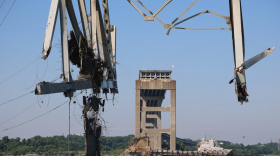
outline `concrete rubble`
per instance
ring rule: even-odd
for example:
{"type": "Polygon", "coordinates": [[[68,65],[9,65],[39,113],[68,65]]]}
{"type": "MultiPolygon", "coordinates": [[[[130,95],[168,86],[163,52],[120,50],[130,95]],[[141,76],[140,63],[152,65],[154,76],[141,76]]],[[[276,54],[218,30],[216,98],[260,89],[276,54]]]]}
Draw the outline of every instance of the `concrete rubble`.
{"type": "Polygon", "coordinates": [[[146,136],[142,137],[137,137],[132,139],[129,143],[129,147],[123,152],[123,156],[128,155],[132,153],[138,153],[142,155],[149,155],[151,150],[151,147],[149,145],[149,138],[146,136]]]}
{"type": "Polygon", "coordinates": [[[138,137],[134,138],[130,141],[129,146],[126,150],[123,151],[122,156],[174,156],[224,156],[233,156],[233,151],[230,149],[224,149],[218,146],[217,142],[213,139],[209,140],[203,140],[198,143],[198,151],[187,151],[171,150],[167,150],[151,149],[150,144],[149,137],[145,136],[143,137],[138,137]]]}
{"type": "Polygon", "coordinates": [[[204,139],[199,142],[197,146],[198,146],[198,151],[203,152],[208,152],[210,153],[215,152],[224,153],[226,155],[230,154],[231,152],[232,154],[232,150],[230,149],[224,149],[220,147],[219,146],[216,140],[214,139],[216,138],[213,138],[209,140],[204,140],[204,139]]]}

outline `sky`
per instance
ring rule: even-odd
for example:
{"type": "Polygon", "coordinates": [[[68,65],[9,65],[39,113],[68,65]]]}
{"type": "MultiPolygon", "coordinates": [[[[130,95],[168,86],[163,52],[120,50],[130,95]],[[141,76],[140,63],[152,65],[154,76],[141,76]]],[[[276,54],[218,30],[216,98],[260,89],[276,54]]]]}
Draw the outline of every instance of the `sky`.
{"type": "MultiPolygon", "coordinates": [[[[177,104],[176,126],[177,137],[184,138],[199,139],[204,137],[230,141],[234,143],[252,144],[273,142],[277,142],[280,137],[280,126],[279,122],[280,98],[280,50],[280,0],[260,0],[249,1],[242,0],[242,4],[245,44],[245,61],[268,48],[276,47],[272,53],[246,71],[247,87],[249,102],[242,105],[238,103],[233,84],[227,84],[233,76],[234,65],[231,30],[202,31],[180,30],[171,30],[170,34],[166,35],[167,30],[157,21],[145,22],[143,17],[125,0],[109,0],[110,23],[117,26],[117,72],[119,92],[112,102],[112,95],[108,95],[108,100],[105,105],[105,111],[102,115],[109,130],[106,136],[123,136],[134,134],[135,92],[135,82],[138,78],[139,69],[170,70],[173,64],[172,79],[177,81],[177,104]]],[[[17,0],[5,20],[0,27],[0,104],[30,92],[35,89],[35,85],[41,81],[51,81],[59,77],[62,72],[60,46],[56,45],[60,40],[59,17],[53,39],[53,48],[47,60],[37,59],[41,54],[51,0],[17,0]],[[23,68],[35,60],[30,66],[23,68]],[[10,78],[14,73],[18,73],[10,78]]],[[[69,100],[61,93],[38,96],[33,93],[0,106],[0,136],[30,138],[36,135],[47,136],[68,135],[68,103],[37,119],[6,131],[2,131],[30,120],[47,112],[69,100]]],[[[200,0],[180,18],[183,19],[202,11],[209,10],[227,16],[229,15],[229,5],[227,0],[200,0]]],[[[225,19],[209,14],[204,14],[181,24],[180,27],[197,28],[228,28],[225,19]]],[[[185,10],[194,1],[190,0],[174,0],[157,15],[164,23],[169,24],[185,10]]],[[[71,125],[71,134],[83,134],[82,113],[78,103],[82,104],[82,96],[90,94],[90,89],[75,98],[76,104],[71,101],[71,125]]],[[[154,13],[166,0],[159,0],[155,1],[141,0],[154,13]]],[[[0,23],[4,19],[14,0],[6,0],[0,10],[0,23]]],[[[162,118],[162,128],[170,128],[170,113],[164,112],[162,118]]],[[[162,106],[169,106],[170,96],[168,91],[162,106]]],[[[73,1],[78,21],[80,21],[77,1],[73,1]]],[[[76,71],[72,73],[75,80],[79,69],[71,64],[71,69],[76,71]]],[[[144,12],[148,14],[135,0],[134,2],[144,12]]],[[[68,32],[72,29],[68,17],[68,32]]],[[[0,0],[1,4],[5,0],[0,0]]],[[[85,3],[89,5],[89,0],[85,3]]]]}

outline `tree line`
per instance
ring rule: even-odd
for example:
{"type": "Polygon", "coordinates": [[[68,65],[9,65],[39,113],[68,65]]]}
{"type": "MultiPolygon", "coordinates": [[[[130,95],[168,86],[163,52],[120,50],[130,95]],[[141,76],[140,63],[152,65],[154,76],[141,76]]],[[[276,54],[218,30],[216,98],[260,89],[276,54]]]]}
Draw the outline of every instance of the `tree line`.
{"type": "MultiPolygon", "coordinates": [[[[39,155],[43,154],[50,155],[63,154],[67,154],[68,150],[68,138],[69,136],[70,143],[69,150],[71,155],[84,154],[85,146],[85,140],[84,136],[72,135],[64,136],[42,137],[38,135],[29,139],[22,139],[18,137],[16,138],[9,138],[8,136],[4,136],[0,141],[0,155],[14,155],[35,154],[39,154],[39,155]]],[[[109,137],[101,136],[100,141],[101,146],[102,154],[119,154],[128,147],[128,143],[135,135],[129,135],[123,137],[119,136],[115,137],[109,137]]]]}
{"type": "MultiPolygon", "coordinates": [[[[9,138],[8,136],[4,136],[0,141],[0,155],[13,155],[36,154],[43,154],[50,155],[63,154],[67,154],[68,148],[68,137],[70,137],[70,145],[69,150],[71,155],[84,154],[85,145],[85,140],[84,136],[73,135],[63,136],[42,137],[38,135],[28,139],[14,138],[9,138]]],[[[256,156],[269,154],[280,155],[277,143],[273,143],[250,145],[245,146],[242,144],[234,144],[228,141],[223,141],[221,140],[217,143],[224,143],[219,145],[225,149],[232,149],[234,154],[238,156],[256,156]]],[[[111,137],[101,136],[100,140],[101,148],[101,154],[121,154],[127,147],[128,149],[128,144],[133,137],[134,139],[134,135],[130,135],[126,136],[121,136],[111,137]]],[[[176,149],[183,151],[185,150],[190,151],[197,151],[197,146],[187,147],[184,143],[177,141],[176,144],[176,149]]],[[[163,141],[162,149],[169,149],[169,144],[163,141]]],[[[198,142],[199,140],[184,139],[188,141],[198,142]]]]}
{"type": "Polygon", "coordinates": [[[280,155],[280,153],[278,149],[278,144],[276,143],[269,143],[263,144],[259,143],[255,145],[249,145],[245,146],[242,144],[234,144],[230,142],[226,141],[217,141],[219,142],[223,142],[223,145],[219,145],[225,149],[232,149],[233,151],[233,155],[240,156],[261,156],[269,154],[278,155],[280,155]]]}

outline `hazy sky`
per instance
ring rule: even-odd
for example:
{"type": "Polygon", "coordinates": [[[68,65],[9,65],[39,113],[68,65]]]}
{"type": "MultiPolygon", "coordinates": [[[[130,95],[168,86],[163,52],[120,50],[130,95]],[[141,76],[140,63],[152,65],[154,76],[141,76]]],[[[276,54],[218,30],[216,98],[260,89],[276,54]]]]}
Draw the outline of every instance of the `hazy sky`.
{"type": "MultiPolygon", "coordinates": [[[[247,85],[249,95],[249,102],[241,105],[237,101],[233,84],[229,85],[229,81],[234,75],[233,71],[234,67],[231,30],[206,31],[171,30],[170,36],[166,35],[167,30],[158,21],[150,22],[145,22],[143,17],[125,0],[109,0],[111,25],[117,25],[117,71],[119,92],[116,96],[115,105],[110,101],[106,102],[103,116],[106,121],[110,131],[109,136],[121,136],[134,134],[135,81],[138,77],[139,69],[151,69],[166,70],[170,69],[170,64],[174,66],[172,78],[177,81],[177,137],[196,139],[211,135],[218,140],[225,140],[237,143],[251,144],[270,142],[271,137],[275,143],[280,137],[279,111],[280,107],[280,51],[280,0],[243,0],[242,5],[245,35],[246,60],[265,50],[270,47],[276,47],[273,53],[246,71],[247,85]]],[[[51,0],[17,0],[5,21],[0,27],[0,83],[33,61],[41,54],[51,0]]],[[[0,84],[0,103],[4,102],[34,90],[35,86],[39,81],[36,74],[40,80],[51,81],[61,74],[61,67],[60,46],[54,46],[47,61],[39,60],[10,79],[0,84]]],[[[44,97],[31,94],[9,103],[0,106],[0,131],[17,125],[34,118],[50,110],[68,100],[60,93],[44,97]],[[1,124],[29,107],[29,109],[15,118],[3,124],[1,124]],[[35,103],[39,101],[40,105],[35,103]]],[[[29,138],[37,135],[48,136],[68,134],[68,103],[54,111],[38,119],[18,127],[0,133],[0,137],[6,136],[13,137],[29,138]]],[[[200,0],[181,18],[183,19],[204,10],[210,10],[226,16],[229,16],[229,6],[227,0],[200,0]]],[[[199,28],[228,28],[225,20],[211,14],[204,14],[180,25],[180,27],[199,28]]],[[[173,0],[158,16],[164,23],[169,24],[187,8],[193,1],[189,0],[173,0]]],[[[71,103],[71,134],[83,134],[83,129],[81,117],[82,114],[78,104],[71,103]]],[[[167,0],[159,0],[153,1],[141,0],[153,13],[167,0]]],[[[3,19],[14,1],[11,0],[6,1],[0,10],[0,23],[3,19]]],[[[168,128],[170,124],[169,113],[163,113],[162,128],[168,128]]],[[[59,17],[52,45],[60,41],[59,17]]],[[[163,106],[168,106],[170,101],[168,92],[163,106]]],[[[71,65],[71,69],[76,69],[72,77],[77,78],[78,69],[71,65]]],[[[73,0],[78,18],[79,18],[77,1],[73,0]]],[[[75,101],[82,103],[82,94],[75,101]]],[[[70,21],[68,23],[69,32],[71,28],[70,21]]],[[[0,0],[1,5],[4,0],[0,0]]]]}

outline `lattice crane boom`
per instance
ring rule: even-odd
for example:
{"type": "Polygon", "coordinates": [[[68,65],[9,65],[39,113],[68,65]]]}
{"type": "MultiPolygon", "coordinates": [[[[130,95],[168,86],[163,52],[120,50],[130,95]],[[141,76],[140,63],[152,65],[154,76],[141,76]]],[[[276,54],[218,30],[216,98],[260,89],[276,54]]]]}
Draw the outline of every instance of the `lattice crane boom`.
{"type": "MultiPolygon", "coordinates": [[[[99,113],[99,106],[103,107],[102,111],[104,111],[105,100],[101,101],[102,98],[99,98],[100,88],[107,98],[107,93],[113,93],[113,100],[115,93],[118,93],[116,70],[116,26],[110,24],[108,0],[102,0],[103,12],[103,18],[102,15],[99,0],[90,0],[90,14],[88,15],[86,10],[85,1],[83,0],[78,0],[80,18],[82,25],[82,33],[79,27],[78,22],[73,5],[72,0],[52,0],[47,25],[43,47],[43,59],[47,59],[51,51],[53,37],[58,14],[59,11],[60,19],[61,45],[62,53],[62,72],[61,77],[63,81],[59,83],[45,82],[46,81],[41,82],[36,85],[35,94],[37,95],[57,93],[63,92],[65,96],[71,98],[76,90],[92,89],[94,94],[87,97],[83,96],[83,102],[84,106],[82,111],[84,119],[85,141],[85,149],[86,155],[91,156],[100,155],[101,150],[100,147],[99,138],[101,134],[101,126],[98,115],[99,113]],[[70,69],[70,62],[80,68],[78,80],[73,80],[70,69]],[[67,20],[68,16],[73,30],[69,33],[71,37],[68,41],[67,20]]],[[[69,136],[70,134],[70,101],[69,103],[69,136]]],[[[68,139],[68,153],[69,151],[69,137],[68,139]]]]}
{"type": "MultiPolygon", "coordinates": [[[[102,18],[101,9],[99,4],[99,0],[90,0],[91,9],[90,13],[91,14],[87,15],[86,8],[84,0],[78,0],[79,10],[82,25],[83,29],[83,33],[80,31],[77,19],[72,2],[72,0],[52,0],[47,24],[43,47],[43,59],[46,59],[49,55],[51,51],[53,37],[58,14],[59,11],[60,17],[61,43],[62,51],[63,72],[62,75],[63,82],[59,83],[54,83],[42,82],[36,85],[36,89],[35,93],[38,95],[55,93],[64,92],[65,96],[69,97],[73,97],[73,91],[77,90],[88,89],[94,87],[90,80],[85,79],[73,81],[71,74],[69,60],[69,54],[67,32],[67,11],[69,16],[75,37],[78,44],[81,37],[86,39],[87,43],[82,43],[84,44],[93,51],[95,58],[99,57],[102,62],[105,62],[106,69],[103,74],[103,79],[101,87],[103,89],[103,93],[109,93],[110,90],[112,94],[118,93],[116,70],[116,26],[110,25],[109,11],[108,0],[102,0],[104,23],[102,18]],[[88,27],[90,23],[91,27],[88,27]]],[[[81,57],[76,59],[82,59],[81,57]]]]}
{"type": "Polygon", "coordinates": [[[171,2],[171,0],[167,1],[154,15],[140,0],[136,0],[153,16],[148,16],[144,13],[134,4],[132,0],[126,0],[144,17],[145,21],[153,21],[153,18],[156,18],[164,27],[167,31],[167,35],[169,35],[171,30],[173,29],[196,30],[231,30],[232,32],[233,51],[234,57],[234,78],[229,82],[232,83],[235,79],[235,90],[238,100],[242,105],[244,101],[245,102],[249,102],[247,96],[250,96],[247,92],[245,73],[245,69],[247,69],[271,53],[274,49],[274,46],[271,50],[270,48],[263,52],[248,60],[249,61],[244,61],[245,56],[244,39],[243,24],[241,4],[241,0],[229,0],[230,16],[224,16],[209,10],[203,11],[182,20],[176,23],[179,19],[199,0],[196,0],[182,13],[170,24],[165,24],[156,16],[167,4],[171,2]],[[210,13],[225,19],[227,24],[229,24],[229,28],[202,28],[204,29],[189,28],[175,27],[178,25],[200,15],[204,14],[206,13],[210,13]]]}

